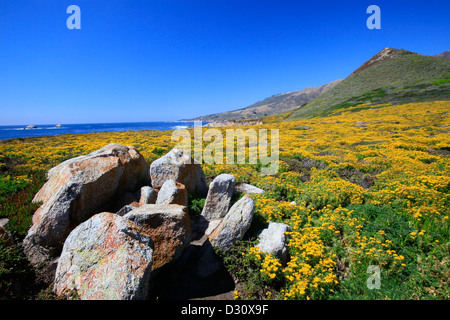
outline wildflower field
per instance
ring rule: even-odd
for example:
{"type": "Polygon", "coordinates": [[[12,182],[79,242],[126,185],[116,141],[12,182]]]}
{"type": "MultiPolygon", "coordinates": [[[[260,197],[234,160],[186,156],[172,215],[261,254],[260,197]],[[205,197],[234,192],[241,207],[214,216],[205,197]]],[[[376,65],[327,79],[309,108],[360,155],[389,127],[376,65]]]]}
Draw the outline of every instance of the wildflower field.
{"type": "MultiPolygon", "coordinates": [[[[276,175],[259,175],[261,164],[221,165],[202,164],[206,175],[210,179],[221,173],[231,173],[241,182],[250,183],[268,191],[255,196],[256,210],[252,225],[245,239],[241,241],[227,254],[220,253],[227,267],[240,282],[234,297],[239,299],[450,299],[450,100],[398,105],[359,105],[345,109],[338,109],[328,116],[284,122],[277,116],[267,117],[262,124],[251,128],[280,129],[280,169],[276,175]],[[273,256],[261,253],[256,246],[258,231],[267,225],[269,221],[282,222],[291,226],[288,263],[284,265],[273,256]],[[369,266],[378,266],[380,271],[379,289],[369,289],[369,266]]],[[[36,207],[30,201],[44,183],[47,170],[65,160],[94,151],[112,142],[137,147],[149,164],[177,144],[171,140],[171,132],[142,131],[136,132],[98,133],[32,138],[23,138],[0,142],[0,218],[5,217],[10,220],[9,229],[20,241],[31,225],[31,218],[36,207]]],[[[0,243],[0,298],[21,298],[20,294],[14,291],[15,278],[27,279],[29,268],[23,260],[18,246],[9,247],[0,243]]]]}

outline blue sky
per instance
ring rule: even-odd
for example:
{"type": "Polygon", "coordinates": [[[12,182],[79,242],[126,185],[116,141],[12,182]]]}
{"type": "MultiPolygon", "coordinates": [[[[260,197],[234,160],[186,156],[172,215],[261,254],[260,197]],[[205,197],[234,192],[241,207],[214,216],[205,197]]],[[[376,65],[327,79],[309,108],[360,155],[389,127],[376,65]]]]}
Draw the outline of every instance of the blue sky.
{"type": "Polygon", "coordinates": [[[384,1],[376,0],[342,1],[166,0],[107,0],[66,0],[0,0],[0,125],[17,124],[30,124],[171,121],[242,108],[272,95],[322,85],[337,79],[346,77],[363,63],[385,47],[401,48],[427,55],[434,55],[450,49],[450,1],[384,1]],[[367,7],[374,4],[381,8],[381,30],[370,30],[366,27],[367,7]],[[79,5],[81,12],[81,30],[69,30],[66,25],[68,5],[79,5]]]}

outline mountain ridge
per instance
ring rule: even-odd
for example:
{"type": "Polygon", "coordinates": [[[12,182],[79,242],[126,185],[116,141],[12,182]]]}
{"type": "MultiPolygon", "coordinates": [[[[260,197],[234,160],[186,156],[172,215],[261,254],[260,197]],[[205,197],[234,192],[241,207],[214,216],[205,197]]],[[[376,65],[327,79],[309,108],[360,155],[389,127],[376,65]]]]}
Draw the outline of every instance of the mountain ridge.
{"type": "Polygon", "coordinates": [[[394,104],[442,100],[450,100],[450,60],[440,57],[423,55],[402,49],[385,48],[368,60],[341,82],[309,103],[296,109],[284,120],[293,120],[299,118],[306,118],[329,114],[337,109],[341,109],[366,103],[375,104],[394,104]]]}
{"type": "Polygon", "coordinates": [[[309,87],[299,91],[293,91],[274,95],[257,102],[249,106],[242,108],[230,111],[219,113],[202,116],[186,120],[191,121],[197,120],[202,121],[233,120],[256,119],[266,116],[290,111],[312,100],[328,90],[344,79],[339,79],[318,87],[309,87]]]}
{"type": "Polygon", "coordinates": [[[447,59],[450,59],[450,50],[449,50],[447,51],[446,51],[436,55],[433,56],[436,57],[447,59]]]}

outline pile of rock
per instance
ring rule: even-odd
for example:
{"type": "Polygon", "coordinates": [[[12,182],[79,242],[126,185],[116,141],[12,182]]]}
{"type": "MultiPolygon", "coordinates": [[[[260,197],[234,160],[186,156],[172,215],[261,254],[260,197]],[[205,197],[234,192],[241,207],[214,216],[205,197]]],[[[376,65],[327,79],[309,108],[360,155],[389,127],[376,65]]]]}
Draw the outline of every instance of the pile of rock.
{"type": "MultiPolygon", "coordinates": [[[[248,185],[237,186],[235,177],[228,174],[219,175],[208,185],[200,164],[196,163],[187,151],[174,149],[148,166],[144,158],[134,147],[111,144],[95,152],[63,162],[48,172],[48,180],[32,201],[43,203],[33,216],[33,224],[24,240],[24,250],[31,263],[41,268],[54,283],[55,293],[60,294],[74,290],[81,299],[146,299],[158,280],[157,275],[167,266],[192,260],[195,251],[197,273],[202,277],[207,277],[217,271],[220,263],[211,248],[216,247],[225,252],[244,236],[251,224],[255,207],[252,196],[245,195],[235,203],[231,203],[233,194],[238,190],[264,191],[248,185]],[[202,214],[191,217],[188,211],[188,194],[195,194],[206,199],[202,214]]],[[[285,248],[277,248],[281,256],[285,255],[285,248]]]]}

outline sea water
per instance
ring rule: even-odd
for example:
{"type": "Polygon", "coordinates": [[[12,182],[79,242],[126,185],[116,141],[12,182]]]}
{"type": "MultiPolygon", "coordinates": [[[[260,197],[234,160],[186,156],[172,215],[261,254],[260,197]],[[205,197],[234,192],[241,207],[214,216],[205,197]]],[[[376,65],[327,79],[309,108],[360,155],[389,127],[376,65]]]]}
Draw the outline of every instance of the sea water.
{"type": "Polygon", "coordinates": [[[36,125],[36,129],[25,129],[26,125],[0,126],[0,140],[27,137],[48,136],[62,134],[73,134],[97,132],[110,132],[129,131],[152,130],[159,130],[161,131],[188,128],[194,127],[192,122],[136,122],[134,123],[99,123],[77,124],[60,124],[61,127],[57,127],[57,124],[41,125],[36,125]]]}

